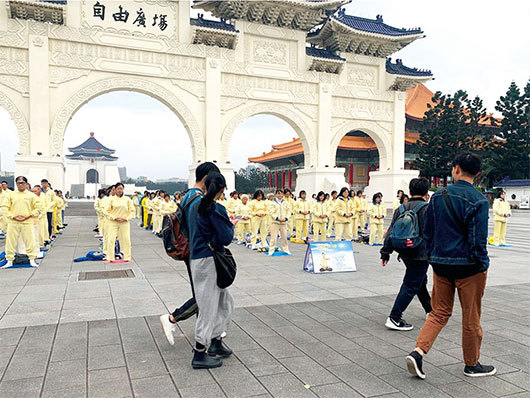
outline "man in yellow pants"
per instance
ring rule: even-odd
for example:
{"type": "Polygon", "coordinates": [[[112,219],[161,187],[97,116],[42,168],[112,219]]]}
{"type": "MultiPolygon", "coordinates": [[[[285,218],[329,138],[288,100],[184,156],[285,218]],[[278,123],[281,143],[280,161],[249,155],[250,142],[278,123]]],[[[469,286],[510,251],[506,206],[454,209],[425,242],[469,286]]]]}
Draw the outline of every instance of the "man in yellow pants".
{"type": "Polygon", "coordinates": [[[115,188],[116,195],[112,196],[105,208],[104,212],[108,219],[106,227],[108,237],[107,244],[106,259],[111,262],[115,261],[115,243],[117,237],[120,243],[120,247],[124,255],[124,260],[127,262],[131,261],[130,220],[135,216],[135,210],[131,199],[123,194],[124,188],[123,183],[116,183],[115,188]]]}
{"type": "Polygon", "coordinates": [[[37,196],[38,200],[39,215],[34,219],[35,227],[36,246],[37,258],[39,259],[44,257],[44,252],[40,249],[44,248],[44,244],[47,233],[45,219],[46,221],[46,210],[48,206],[47,200],[46,196],[42,192],[40,185],[36,185],[32,188],[32,192],[37,196]]]}
{"type": "Polygon", "coordinates": [[[506,238],[506,227],[508,218],[511,217],[511,210],[510,205],[505,199],[505,192],[501,191],[499,194],[498,198],[494,200],[493,206],[494,220],[494,231],[493,244],[497,246],[501,245],[502,246],[506,245],[505,236],[506,238]]]}
{"type": "Polygon", "coordinates": [[[36,254],[34,224],[34,217],[38,217],[40,210],[37,196],[31,192],[27,190],[27,179],[23,176],[16,177],[16,181],[17,190],[8,196],[2,203],[2,208],[6,215],[9,221],[8,231],[6,241],[6,256],[7,264],[1,268],[8,268],[13,266],[13,261],[15,257],[15,252],[20,235],[26,247],[26,252],[30,260],[30,264],[33,268],[39,265],[35,262],[36,254]]]}
{"type": "Polygon", "coordinates": [[[299,194],[299,197],[295,205],[294,212],[296,228],[296,243],[303,243],[308,236],[309,223],[310,215],[311,211],[310,210],[311,206],[309,201],[306,200],[306,192],[302,190],[299,194]]]}

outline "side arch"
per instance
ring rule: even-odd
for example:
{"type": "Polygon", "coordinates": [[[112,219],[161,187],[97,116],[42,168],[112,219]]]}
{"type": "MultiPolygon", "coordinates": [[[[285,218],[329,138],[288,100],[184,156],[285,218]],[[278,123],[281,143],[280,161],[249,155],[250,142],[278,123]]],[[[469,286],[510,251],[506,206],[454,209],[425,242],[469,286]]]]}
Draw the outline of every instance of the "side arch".
{"type": "Polygon", "coordinates": [[[19,139],[19,146],[18,155],[30,155],[30,133],[28,121],[24,115],[16,106],[6,94],[0,91],[0,107],[4,108],[8,113],[15,124],[17,131],[19,139]]]}
{"type": "Polygon", "coordinates": [[[205,149],[205,143],[199,125],[189,109],[175,94],[158,84],[146,80],[130,78],[117,77],[101,80],[88,85],[77,92],[67,100],[54,116],[50,136],[50,151],[52,156],[62,156],[64,135],[68,123],[79,108],[97,96],[114,91],[133,91],[148,95],[160,101],[170,108],[177,116],[183,124],[188,133],[192,147],[193,157],[193,163],[204,161],[205,149]]]}
{"type": "Polygon", "coordinates": [[[256,103],[246,107],[233,116],[224,127],[221,138],[222,154],[222,161],[227,164],[229,146],[235,130],[242,122],[251,117],[262,114],[276,116],[288,123],[295,131],[298,135],[302,143],[304,151],[304,167],[308,168],[317,164],[317,153],[316,140],[312,130],[298,113],[283,105],[275,103],[256,103]]]}
{"type": "Polygon", "coordinates": [[[336,152],[343,137],[350,131],[358,130],[368,135],[375,143],[377,147],[379,155],[379,170],[385,170],[389,169],[392,163],[392,146],[390,140],[389,133],[378,124],[375,122],[356,120],[349,120],[344,123],[342,123],[332,131],[332,137],[330,145],[330,158],[336,162],[336,152]]]}

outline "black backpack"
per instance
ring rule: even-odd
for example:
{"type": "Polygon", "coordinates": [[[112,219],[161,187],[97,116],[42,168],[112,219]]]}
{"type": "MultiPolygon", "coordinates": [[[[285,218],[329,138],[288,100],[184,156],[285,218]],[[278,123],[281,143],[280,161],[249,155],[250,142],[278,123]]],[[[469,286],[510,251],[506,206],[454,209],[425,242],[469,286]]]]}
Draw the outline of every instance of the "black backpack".
{"type": "Polygon", "coordinates": [[[417,249],[423,242],[423,238],[420,236],[421,232],[421,227],[419,221],[418,212],[423,208],[429,204],[425,202],[421,202],[412,209],[406,210],[403,204],[397,209],[400,212],[398,217],[394,223],[390,234],[390,238],[394,249],[400,254],[409,253],[417,249]]]}

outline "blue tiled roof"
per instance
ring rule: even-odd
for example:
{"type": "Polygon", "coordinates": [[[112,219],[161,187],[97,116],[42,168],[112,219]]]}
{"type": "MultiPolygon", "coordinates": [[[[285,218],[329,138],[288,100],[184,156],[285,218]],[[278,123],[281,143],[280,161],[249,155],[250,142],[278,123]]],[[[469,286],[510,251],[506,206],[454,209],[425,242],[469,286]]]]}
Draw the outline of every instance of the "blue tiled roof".
{"type": "MultiPolygon", "coordinates": [[[[392,36],[403,36],[414,35],[424,33],[420,28],[407,29],[403,28],[396,28],[384,23],[382,15],[378,15],[375,20],[371,19],[348,15],[346,14],[344,9],[340,9],[338,13],[331,15],[330,18],[334,19],[354,29],[376,34],[392,36]]],[[[318,31],[310,33],[310,35],[316,35],[318,31]]]]}
{"type": "Polygon", "coordinates": [[[495,184],[494,183],[494,187],[515,187],[530,186],[530,179],[520,179],[512,180],[508,177],[507,177],[495,184]]]}
{"type": "Polygon", "coordinates": [[[76,153],[74,154],[93,153],[99,153],[103,155],[110,154],[114,153],[115,151],[104,146],[96,139],[92,136],[81,144],[75,147],[69,148],[69,151],[76,153]]]}
{"type": "Polygon", "coordinates": [[[204,19],[200,13],[199,18],[190,18],[190,25],[215,29],[224,30],[232,32],[238,32],[232,24],[228,23],[223,20],[219,21],[211,20],[204,19]]]}
{"type": "Polygon", "coordinates": [[[328,49],[322,49],[312,46],[310,47],[306,47],[306,54],[310,56],[335,60],[342,61],[347,61],[332,51],[328,49]]]}
{"type": "Polygon", "coordinates": [[[41,2],[57,4],[61,5],[65,5],[67,4],[67,0],[38,0],[41,2]]]}
{"type": "Polygon", "coordinates": [[[415,68],[411,68],[404,65],[403,64],[401,59],[397,59],[394,65],[389,57],[386,61],[386,71],[391,74],[395,74],[402,75],[420,77],[431,77],[433,73],[429,70],[423,70],[415,68]]]}
{"type": "Polygon", "coordinates": [[[79,154],[70,154],[66,155],[66,158],[74,160],[93,159],[101,161],[111,161],[118,160],[118,157],[113,156],[105,154],[97,153],[87,153],[81,154],[77,153],[79,154]]]}

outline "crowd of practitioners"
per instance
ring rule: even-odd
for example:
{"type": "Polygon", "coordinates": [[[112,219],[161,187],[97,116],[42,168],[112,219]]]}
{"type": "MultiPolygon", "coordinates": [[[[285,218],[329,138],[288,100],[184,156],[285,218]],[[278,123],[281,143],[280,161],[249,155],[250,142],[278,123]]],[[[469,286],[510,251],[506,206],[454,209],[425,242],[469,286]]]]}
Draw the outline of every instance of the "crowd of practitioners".
{"type": "Polygon", "coordinates": [[[43,179],[39,185],[31,186],[26,177],[18,176],[15,180],[15,190],[10,190],[6,181],[2,181],[0,188],[0,239],[5,239],[5,253],[0,254],[0,268],[9,268],[13,266],[17,254],[28,258],[21,257],[21,261],[27,260],[32,267],[38,267],[37,259],[43,258],[58,234],[67,226],[64,222],[64,213],[67,203],[60,190],[53,190],[48,180],[43,179]]]}

